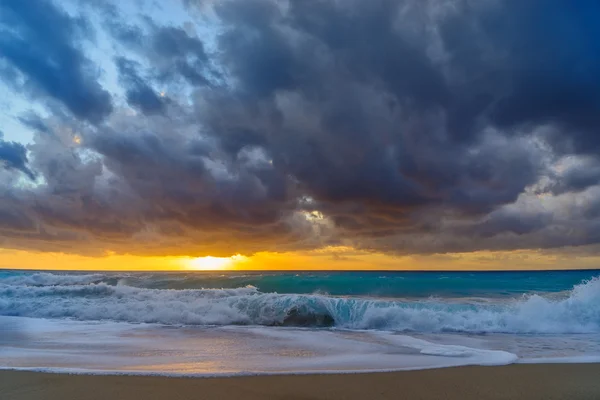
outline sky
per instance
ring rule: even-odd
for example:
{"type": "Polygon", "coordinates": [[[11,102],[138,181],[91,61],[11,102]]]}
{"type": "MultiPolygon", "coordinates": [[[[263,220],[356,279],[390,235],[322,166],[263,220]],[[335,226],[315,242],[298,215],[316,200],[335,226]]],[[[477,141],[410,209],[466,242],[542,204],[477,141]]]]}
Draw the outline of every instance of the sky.
{"type": "Polygon", "coordinates": [[[0,268],[73,269],[545,269],[592,268],[600,266],[600,27],[600,3],[594,0],[534,0],[523,2],[504,0],[3,0],[0,4],[0,268]]]}

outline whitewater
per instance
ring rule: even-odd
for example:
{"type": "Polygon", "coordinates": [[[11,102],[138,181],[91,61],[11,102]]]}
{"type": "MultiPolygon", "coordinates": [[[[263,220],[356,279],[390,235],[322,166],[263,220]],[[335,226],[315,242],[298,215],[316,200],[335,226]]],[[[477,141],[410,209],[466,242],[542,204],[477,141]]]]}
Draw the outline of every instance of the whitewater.
{"type": "Polygon", "coordinates": [[[600,271],[492,273],[234,273],[61,273],[0,271],[0,368],[103,373],[147,373],[197,375],[373,371],[445,367],[463,365],[497,365],[518,362],[600,362],[600,271]]]}

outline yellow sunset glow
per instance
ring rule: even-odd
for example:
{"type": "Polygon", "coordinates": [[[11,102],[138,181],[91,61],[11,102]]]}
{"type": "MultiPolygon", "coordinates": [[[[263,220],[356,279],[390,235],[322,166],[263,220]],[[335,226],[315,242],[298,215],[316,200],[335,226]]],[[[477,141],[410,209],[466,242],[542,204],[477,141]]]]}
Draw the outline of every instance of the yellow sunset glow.
{"type": "Polygon", "coordinates": [[[247,256],[237,255],[230,257],[187,257],[167,256],[161,257],[109,254],[105,256],[86,256],[73,254],[42,252],[31,252],[23,250],[0,249],[0,269],[28,269],[97,270],[161,271],[170,270],[188,271],[231,270],[468,270],[559,269],[567,263],[574,269],[596,269],[600,263],[600,256],[578,254],[576,258],[569,252],[548,252],[528,250],[498,252],[482,251],[478,252],[435,255],[396,256],[358,250],[348,247],[328,247],[316,250],[280,253],[262,252],[247,256]]]}
{"type": "Polygon", "coordinates": [[[229,257],[214,257],[210,256],[187,259],[183,261],[186,268],[194,270],[204,270],[208,271],[213,270],[226,270],[231,269],[237,264],[245,260],[246,257],[239,255],[229,257]]]}

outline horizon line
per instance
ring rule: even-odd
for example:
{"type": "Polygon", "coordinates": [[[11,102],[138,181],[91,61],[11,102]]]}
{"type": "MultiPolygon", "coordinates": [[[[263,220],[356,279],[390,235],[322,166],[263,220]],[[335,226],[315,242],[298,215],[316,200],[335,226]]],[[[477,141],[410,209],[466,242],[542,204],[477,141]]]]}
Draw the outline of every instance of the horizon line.
{"type": "Polygon", "coordinates": [[[380,270],[374,269],[300,269],[296,270],[292,269],[236,269],[218,270],[220,269],[208,270],[176,269],[149,269],[127,270],[116,269],[112,270],[90,269],[55,269],[7,268],[0,267],[0,271],[21,272],[113,272],[125,272],[129,273],[142,272],[146,273],[150,272],[159,273],[212,273],[217,272],[221,273],[248,272],[279,272],[283,273],[338,272],[399,273],[462,273],[466,272],[473,273],[523,272],[571,272],[594,271],[600,271],[600,267],[588,268],[581,268],[535,269],[483,269],[479,270],[467,269],[453,269],[449,270],[439,269],[399,269],[395,270],[389,269],[380,270]]]}

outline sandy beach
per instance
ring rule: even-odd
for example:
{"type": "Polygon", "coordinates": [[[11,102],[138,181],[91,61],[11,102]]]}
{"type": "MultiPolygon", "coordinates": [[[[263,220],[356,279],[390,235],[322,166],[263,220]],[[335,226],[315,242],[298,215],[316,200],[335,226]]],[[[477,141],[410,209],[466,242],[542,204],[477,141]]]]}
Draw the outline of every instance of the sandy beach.
{"type": "Polygon", "coordinates": [[[8,400],[98,400],[102,399],[145,400],[171,399],[176,400],[198,399],[209,400],[243,399],[330,400],[399,399],[422,400],[436,399],[487,400],[514,399],[533,400],[557,400],[600,399],[600,364],[539,364],[535,365],[514,365],[498,367],[466,367],[387,373],[242,377],[214,378],[179,378],[140,376],[101,376],[54,374],[8,371],[0,371],[0,398],[8,400]]]}

